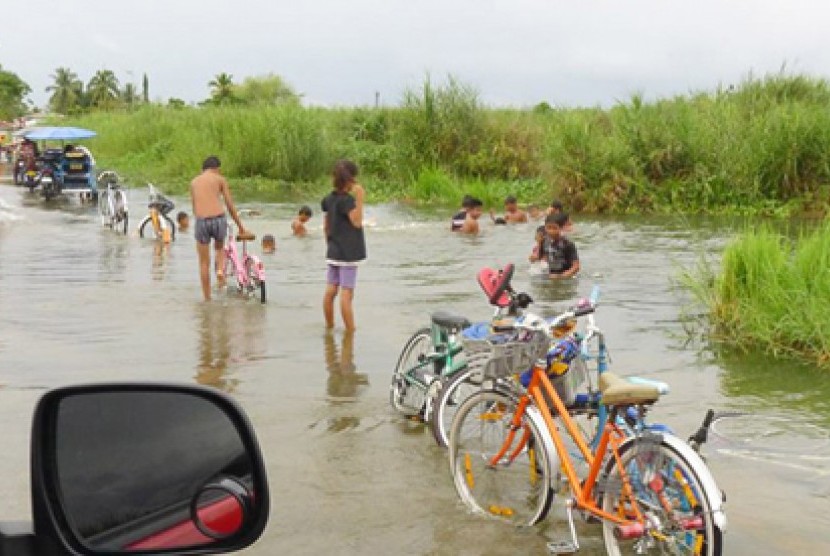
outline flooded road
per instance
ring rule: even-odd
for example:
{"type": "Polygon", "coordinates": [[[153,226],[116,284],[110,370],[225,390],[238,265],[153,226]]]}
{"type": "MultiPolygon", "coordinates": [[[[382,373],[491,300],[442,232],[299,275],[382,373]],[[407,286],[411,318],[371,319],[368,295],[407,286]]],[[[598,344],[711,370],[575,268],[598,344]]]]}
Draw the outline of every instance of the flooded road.
{"type": "MultiPolygon", "coordinates": [[[[269,297],[267,305],[223,295],[210,303],[201,303],[193,235],[184,232],[168,249],[138,238],[135,230],[148,194],[145,189],[130,190],[130,235],[124,238],[100,227],[94,209],[75,202],[48,204],[6,183],[0,186],[0,431],[3,441],[0,475],[0,521],[29,519],[28,445],[32,406],[46,389],[70,383],[113,380],[154,380],[199,383],[227,391],[243,405],[256,429],[268,468],[272,497],[271,519],[264,535],[246,554],[545,554],[545,542],[567,535],[561,502],[543,526],[521,531],[467,514],[455,496],[444,452],[435,446],[428,431],[399,417],[388,405],[388,385],[401,345],[437,308],[463,313],[473,320],[486,320],[491,312],[474,278],[478,268],[516,262],[519,270],[513,284],[534,296],[536,313],[551,313],[600,284],[603,300],[596,321],[605,328],[616,372],[654,377],[672,384],[672,392],[655,408],[652,419],[670,424],[684,437],[694,430],[708,407],[750,413],[721,430],[727,438],[714,438],[704,452],[726,494],[730,528],[726,538],[727,554],[817,554],[830,552],[830,374],[760,358],[719,356],[690,343],[680,316],[688,297],[672,283],[682,265],[691,265],[703,252],[716,253],[735,229],[720,222],[683,219],[577,219],[574,237],[583,264],[583,276],[567,284],[531,283],[524,270],[534,231],[532,226],[495,227],[483,222],[484,233],[476,239],[452,236],[445,216],[386,206],[371,207],[370,217],[376,224],[366,230],[369,259],[360,269],[355,304],[358,329],[353,337],[323,330],[321,303],[324,284],[324,243],[316,210],[309,239],[291,238],[289,225],[295,205],[248,205],[262,213],[243,219],[252,232],[277,236],[277,254],[265,257],[269,297]]],[[[580,526],[583,554],[603,554],[600,527],[580,526]]],[[[190,204],[176,198],[177,209],[190,204]]]]}

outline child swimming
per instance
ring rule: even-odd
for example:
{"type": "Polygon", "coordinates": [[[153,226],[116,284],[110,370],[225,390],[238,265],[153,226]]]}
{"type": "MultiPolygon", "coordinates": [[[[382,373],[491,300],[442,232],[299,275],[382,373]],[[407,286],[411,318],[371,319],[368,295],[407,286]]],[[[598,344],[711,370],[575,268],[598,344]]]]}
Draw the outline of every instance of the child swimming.
{"type": "Polygon", "coordinates": [[[305,236],[308,232],[305,224],[312,218],[312,209],[306,205],[300,208],[297,215],[291,224],[292,232],[294,236],[305,236]]]}

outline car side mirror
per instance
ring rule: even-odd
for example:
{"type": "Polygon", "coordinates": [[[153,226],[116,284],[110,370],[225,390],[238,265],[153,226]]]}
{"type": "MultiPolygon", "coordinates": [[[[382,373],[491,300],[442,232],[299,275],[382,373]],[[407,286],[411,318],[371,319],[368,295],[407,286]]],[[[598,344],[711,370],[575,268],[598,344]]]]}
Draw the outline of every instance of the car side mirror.
{"type": "Polygon", "coordinates": [[[36,543],[44,542],[44,554],[56,550],[75,555],[160,553],[208,554],[241,550],[259,538],[268,520],[269,498],[266,474],[256,438],[243,410],[227,395],[217,390],[189,385],[161,384],[109,384],[60,388],[46,393],[36,408],[32,433],[32,503],[36,543]]]}

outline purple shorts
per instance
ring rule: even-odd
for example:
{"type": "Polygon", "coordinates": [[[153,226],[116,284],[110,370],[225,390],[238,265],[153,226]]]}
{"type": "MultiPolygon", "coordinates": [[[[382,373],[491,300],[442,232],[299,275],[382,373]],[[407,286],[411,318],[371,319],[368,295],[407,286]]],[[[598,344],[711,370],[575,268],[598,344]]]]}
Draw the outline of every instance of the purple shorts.
{"type": "Polygon", "coordinates": [[[357,266],[343,266],[328,264],[327,269],[327,277],[326,275],[327,284],[339,286],[348,289],[354,289],[356,284],[357,272],[357,266]]]}

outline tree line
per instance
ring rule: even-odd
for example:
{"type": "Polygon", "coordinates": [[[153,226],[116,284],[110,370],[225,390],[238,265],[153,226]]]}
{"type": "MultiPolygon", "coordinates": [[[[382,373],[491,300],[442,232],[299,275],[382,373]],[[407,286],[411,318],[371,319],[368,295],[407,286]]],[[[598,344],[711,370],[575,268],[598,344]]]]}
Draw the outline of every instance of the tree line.
{"type": "MultiPolygon", "coordinates": [[[[86,83],[69,67],[58,67],[50,76],[51,83],[44,91],[50,93],[48,101],[48,111],[61,114],[73,115],[102,110],[107,111],[133,108],[139,105],[150,103],[149,82],[148,75],[144,73],[140,90],[136,84],[129,82],[122,84],[114,72],[107,69],[98,70],[86,83]]],[[[209,96],[197,104],[201,106],[299,103],[301,96],[278,75],[272,74],[245,78],[241,83],[235,83],[232,74],[221,72],[208,82],[209,96]]],[[[0,120],[10,120],[28,113],[33,107],[27,96],[32,92],[31,87],[12,72],[3,70],[0,64],[0,120]]],[[[180,107],[187,105],[182,99],[171,97],[166,102],[167,106],[180,107]]]]}

